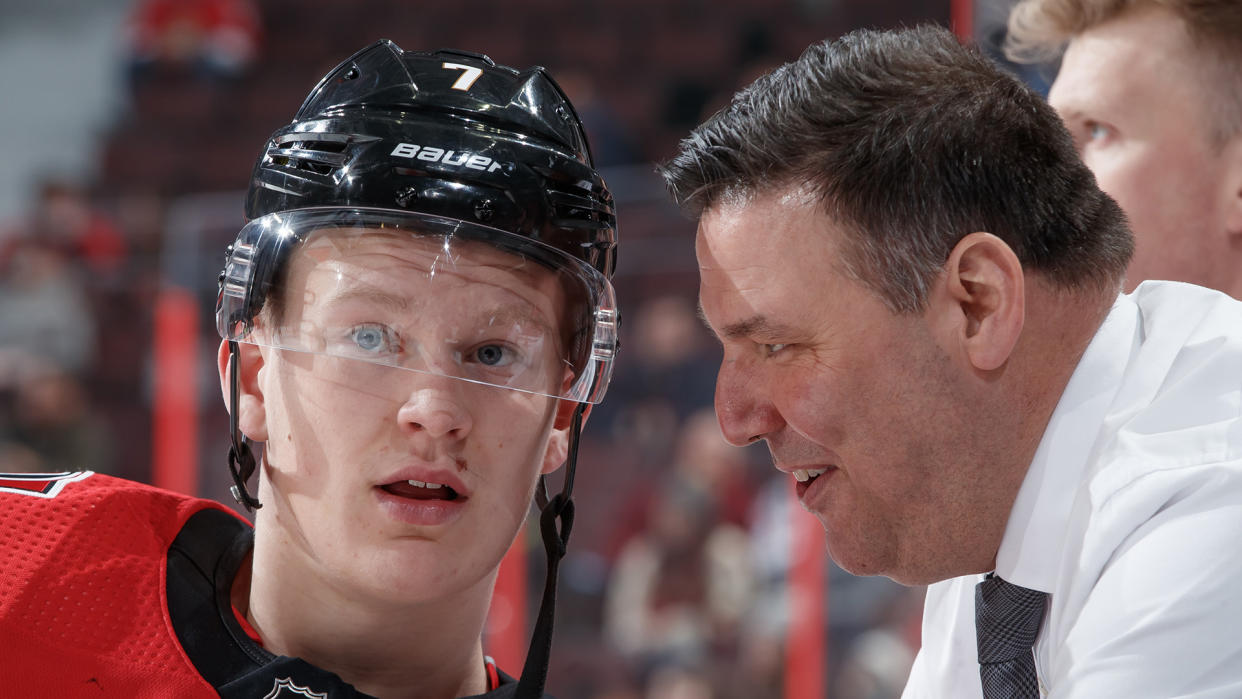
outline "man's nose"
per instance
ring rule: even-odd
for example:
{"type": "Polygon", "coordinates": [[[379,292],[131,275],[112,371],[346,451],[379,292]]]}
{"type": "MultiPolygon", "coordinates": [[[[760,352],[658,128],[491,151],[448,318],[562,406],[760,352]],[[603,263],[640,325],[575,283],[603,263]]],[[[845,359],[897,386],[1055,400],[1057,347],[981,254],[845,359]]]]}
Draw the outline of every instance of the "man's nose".
{"type": "Polygon", "coordinates": [[[751,368],[726,358],[722,363],[718,374],[715,397],[715,407],[722,431],[727,441],[735,446],[745,446],[778,430],[784,424],[780,414],[771,401],[763,377],[751,368]]]}

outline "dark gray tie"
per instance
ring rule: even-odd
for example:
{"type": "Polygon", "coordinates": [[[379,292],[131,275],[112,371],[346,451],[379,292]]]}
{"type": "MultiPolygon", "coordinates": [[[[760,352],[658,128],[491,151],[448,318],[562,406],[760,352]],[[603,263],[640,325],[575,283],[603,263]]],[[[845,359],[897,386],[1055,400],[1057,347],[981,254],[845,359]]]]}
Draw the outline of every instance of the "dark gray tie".
{"type": "Polygon", "coordinates": [[[1047,594],[1012,584],[990,574],[976,586],[975,597],[977,642],[982,686],[984,699],[1038,699],[1039,695],[1032,647],[1041,626],[1047,594]]]}

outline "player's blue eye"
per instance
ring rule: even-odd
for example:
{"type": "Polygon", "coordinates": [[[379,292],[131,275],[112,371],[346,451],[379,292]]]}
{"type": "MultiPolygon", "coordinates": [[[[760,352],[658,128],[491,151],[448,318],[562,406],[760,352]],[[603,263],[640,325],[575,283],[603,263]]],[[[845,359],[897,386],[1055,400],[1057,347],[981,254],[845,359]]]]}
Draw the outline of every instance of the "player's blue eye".
{"type": "Polygon", "coordinates": [[[390,351],[395,343],[389,330],[381,325],[371,324],[364,324],[352,328],[349,333],[350,340],[360,349],[369,353],[376,353],[390,351]]]}
{"type": "Polygon", "coordinates": [[[501,366],[507,362],[509,352],[503,346],[495,344],[489,344],[478,347],[475,351],[475,358],[482,364],[489,366],[501,366]]]}

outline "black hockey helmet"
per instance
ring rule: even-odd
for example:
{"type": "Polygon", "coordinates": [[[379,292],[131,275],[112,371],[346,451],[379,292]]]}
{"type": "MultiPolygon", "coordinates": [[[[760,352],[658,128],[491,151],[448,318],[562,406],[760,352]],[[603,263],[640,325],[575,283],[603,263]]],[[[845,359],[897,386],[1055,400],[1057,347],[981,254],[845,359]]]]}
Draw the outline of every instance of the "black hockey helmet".
{"type": "Polygon", "coordinates": [[[385,39],[355,54],[323,78],[299,110],[292,123],[276,131],[255,168],[246,203],[247,218],[254,219],[270,213],[319,206],[357,206],[418,212],[478,223],[525,236],[581,259],[609,278],[615,266],[615,219],[612,197],[593,165],[585,132],[571,103],[542,67],[520,72],[494,63],[488,56],[460,51],[407,52],[385,39]]]}

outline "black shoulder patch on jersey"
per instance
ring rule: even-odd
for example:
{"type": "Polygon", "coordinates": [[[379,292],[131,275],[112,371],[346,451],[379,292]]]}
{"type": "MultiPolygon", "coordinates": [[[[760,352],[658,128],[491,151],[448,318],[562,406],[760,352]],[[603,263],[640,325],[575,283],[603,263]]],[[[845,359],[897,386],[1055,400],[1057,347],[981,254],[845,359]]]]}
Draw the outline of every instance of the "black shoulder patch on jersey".
{"type": "Polygon", "coordinates": [[[276,657],[250,640],[234,618],[229,597],[232,581],[240,565],[253,546],[253,529],[227,512],[210,508],[191,515],[170,547],[168,552],[167,583],[169,615],[180,643],[201,675],[216,688],[232,679],[276,657]]]}

